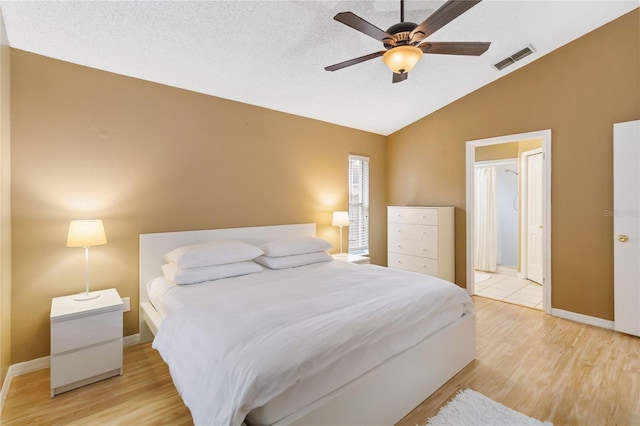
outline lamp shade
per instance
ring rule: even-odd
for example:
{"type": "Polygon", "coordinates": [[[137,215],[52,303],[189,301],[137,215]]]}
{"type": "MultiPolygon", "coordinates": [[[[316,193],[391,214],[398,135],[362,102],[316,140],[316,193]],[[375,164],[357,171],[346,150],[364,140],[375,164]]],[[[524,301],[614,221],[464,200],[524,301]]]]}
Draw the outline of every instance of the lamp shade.
{"type": "Polygon", "coordinates": [[[349,226],[349,216],[347,211],[335,211],[333,214],[332,226],[349,226]]]}
{"type": "Polygon", "coordinates": [[[102,220],[74,220],[70,222],[67,242],[66,247],[86,247],[106,244],[107,241],[102,220]]]}
{"type": "Polygon", "coordinates": [[[417,63],[421,58],[423,54],[423,51],[417,47],[407,45],[403,46],[399,46],[392,48],[384,53],[382,60],[393,73],[402,74],[409,72],[417,63]]]}

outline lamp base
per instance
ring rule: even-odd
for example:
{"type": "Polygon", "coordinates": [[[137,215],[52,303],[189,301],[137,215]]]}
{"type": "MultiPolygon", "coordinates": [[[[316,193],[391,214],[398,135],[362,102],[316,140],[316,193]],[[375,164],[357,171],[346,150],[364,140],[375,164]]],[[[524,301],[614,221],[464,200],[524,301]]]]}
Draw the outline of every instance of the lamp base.
{"type": "Polygon", "coordinates": [[[76,295],[74,298],[75,301],[86,301],[95,299],[101,296],[101,294],[99,293],[83,293],[76,295]]]}

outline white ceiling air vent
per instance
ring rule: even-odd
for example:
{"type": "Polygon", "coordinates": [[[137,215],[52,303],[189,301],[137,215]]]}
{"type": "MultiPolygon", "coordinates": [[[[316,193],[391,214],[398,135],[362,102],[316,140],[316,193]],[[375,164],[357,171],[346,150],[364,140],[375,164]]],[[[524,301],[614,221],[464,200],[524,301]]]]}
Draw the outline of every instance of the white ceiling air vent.
{"type": "Polygon", "coordinates": [[[531,54],[535,51],[531,45],[527,45],[526,47],[504,59],[500,61],[492,66],[498,70],[501,70],[513,64],[517,61],[531,54]]]}

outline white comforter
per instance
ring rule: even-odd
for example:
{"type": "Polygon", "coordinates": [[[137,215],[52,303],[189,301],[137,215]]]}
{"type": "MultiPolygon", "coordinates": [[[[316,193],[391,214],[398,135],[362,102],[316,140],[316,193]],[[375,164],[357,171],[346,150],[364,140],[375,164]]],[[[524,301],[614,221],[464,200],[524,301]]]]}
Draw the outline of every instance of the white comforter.
{"type": "Polygon", "coordinates": [[[220,280],[219,290],[171,313],[163,322],[153,344],[168,365],[174,382],[186,405],[190,408],[195,424],[204,425],[240,425],[249,411],[261,406],[301,380],[313,375],[358,347],[371,344],[392,334],[416,325],[434,313],[462,303],[465,312],[472,312],[472,303],[465,291],[453,284],[429,276],[370,265],[352,265],[336,261],[299,268],[254,274],[249,280],[236,279],[220,280]]]}

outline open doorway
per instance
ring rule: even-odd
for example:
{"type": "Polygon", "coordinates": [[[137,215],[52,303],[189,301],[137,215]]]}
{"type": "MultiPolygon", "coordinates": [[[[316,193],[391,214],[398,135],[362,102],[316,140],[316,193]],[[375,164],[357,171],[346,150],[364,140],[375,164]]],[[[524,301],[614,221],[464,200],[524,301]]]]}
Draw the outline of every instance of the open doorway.
{"type": "Polygon", "coordinates": [[[551,312],[550,249],[550,158],[551,131],[541,131],[466,142],[467,143],[467,292],[536,308],[551,312]],[[540,302],[533,302],[539,296],[540,302]]]}

